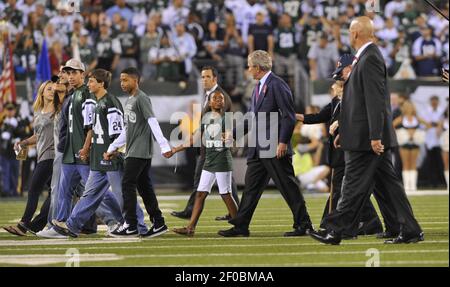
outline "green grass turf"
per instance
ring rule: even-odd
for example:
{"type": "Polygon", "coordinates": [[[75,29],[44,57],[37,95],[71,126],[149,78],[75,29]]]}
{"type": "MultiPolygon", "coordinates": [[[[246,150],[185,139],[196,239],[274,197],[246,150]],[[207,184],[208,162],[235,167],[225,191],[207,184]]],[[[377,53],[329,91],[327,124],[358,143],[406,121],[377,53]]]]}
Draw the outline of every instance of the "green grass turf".
{"type": "MultiPolygon", "coordinates": [[[[26,245],[31,240],[43,240],[33,236],[17,237],[0,231],[0,266],[25,266],[31,263],[38,266],[65,266],[65,262],[52,263],[43,261],[45,256],[64,257],[68,248],[76,248],[81,254],[81,266],[359,266],[364,267],[369,258],[366,254],[368,249],[374,248],[379,251],[380,266],[449,266],[449,237],[448,216],[449,212],[448,195],[411,196],[410,200],[416,216],[425,232],[425,241],[419,244],[397,245],[384,245],[382,240],[377,239],[373,236],[361,236],[356,240],[343,241],[340,246],[325,246],[308,237],[286,238],[282,237],[283,233],[291,230],[292,216],[283,198],[262,198],[257,208],[250,227],[251,238],[223,238],[217,235],[217,230],[230,228],[228,223],[214,221],[215,217],[225,214],[225,207],[221,200],[216,198],[208,198],[194,238],[188,238],[169,232],[159,237],[147,240],[128,242],[104,242],[104,230],[97,234],[64,241],[60,240],[54,244],[47,240],[45,245],[40,244],[26,245]],[[6,263],[12,256],[21,260],[6,263]],[[104,260],[101,256],[112,256],[114,260],[104,260]],[[86,261],[83,259],[93,257],[98,261],[86,261]]],[[[25,200],[0,202],[0,226],[9,225],[19,219],[25,205],[25,200]]],[[[169,228],[184,226],[187,222],[169,215],[171,210],[178,210],[184,207],[186,200],[172,200],[164,198],[160,203],[169,228]]],[[[307,205],[314,224],[318,226],[327,197],[306,197],[307,205]]]]}

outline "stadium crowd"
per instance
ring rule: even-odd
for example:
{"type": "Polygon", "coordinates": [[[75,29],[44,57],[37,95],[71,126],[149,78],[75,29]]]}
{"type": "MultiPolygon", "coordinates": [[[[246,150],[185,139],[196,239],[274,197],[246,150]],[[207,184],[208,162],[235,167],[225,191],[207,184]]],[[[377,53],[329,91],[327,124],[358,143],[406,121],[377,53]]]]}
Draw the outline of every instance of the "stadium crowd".
{"type": "MultiPolygon", "coordinates": [[[[154,0],[150,1],[138,0],[89,0],[81,1],[81,13],[68,13],[60,0],[45,1],[37,0],[0,0],[0,20],[7,20],[12,39],[16,80],[35,79],[40,47],[45,39],[48,47],[52,73],[57,74],[61,65],[78,54],[88,71],[101,68],[112,72],[115,79],[125,67],[138,66],[143,78],[161,81],[173,81],[183,83],[191,77],[194,66],[212,65],[218,68],[221,75],[221,85],[232,97],[234,110],[242,110],[250,100],[254,82],[245,69],[247,55],[254,50],[267,50],[274,60],[274,72],[283,76],[292,87],[295,68],[305,69],[312,80],[328,79],[340,55],[351,52],[349,41],[349,27],[351,19],[357,16],[366,15],[372,18],[376,27],[376,36],[391,77],[404,78],[439,76],[442,68],[449,69],[449,36],[448,21],[419,1],[405,0],[381,1],[381,14],[366,12],[364,0],[277,0],[273,1],[265,0],[154,0]]],[[[397,109],[398,123],[404,146],[401,158],[404,179],[413,190],[417,185],[417,158],[425,166],[438,169],[436,174],[442,174],[445,168],[448,184],[448,144],[439,139],[448,126],[448,110],[434,109],[433,99],[429,110],[419,119],[407,95],[393,95],[393,108],[397,109]],[[413,128],[424,132],[411,142],[404,130],[413,128]],[[444,165],[430,164],[440,155],[444,149],[444,165]]],[[[323,146],[326,141],[327,131],[323,125],[298,125],[294,139],[299,151],[299,176],[312,172],[314,180],[303,188],[328,192],[329,169],[324,164],[323,146]]],[[[32,132],[31,119],[23,119],[16,115],[16,106],[10,103],[1,122],[0,154],[2,165],[2,196],[17,196],[18,165],[12,148],[15,139],[28,137],[32,132]]],[[[22,178],[27,178],[34,165],[32,149],[21,170],[22,178]]],[[[438,1],[439,6],[447,16],[449,10],[448,1],[438,1]]],[[[306,113],[318,113],[318,107],[309,106],[306,113]]],[[[21,183],[18,190],[26,189],[27,183],[21,183]]],[[[0,54],[4,51],[0,42],[0,54]]]]}
{"type": "MultiPolygon", "coordinates": [[[[191,71],[193,64],[208,61],[223,70],[223,85],[229,92],[244,81],[245,57],[254,50],[267,50],[274,58],[275,72],[289,76],[293,74],[298,60],[309,74],[312,80],[328,78],[340,54],[350,52],[349,39],[349,26],[352,18],[366,14],[373,19],[376,29],[376,35],[391,76],[395,76],[401,70],[404,77],[440,76],[442,67],[448,69],[449,59],[449,38],[448,21],[420,1],[406,0],[381,1],[381,14],[366,11],[364,0],[272,0],[172,0],[133,1],[117,0],[81,0],[80,13],[67,13],[64,1],[20,0],[1,0],[0,5],[0,19],[7,21],[13,40],[16,77],[22,79],[35,74],[38,55],[42,42],[46,38],[53,73],[57,74],[60,65],[76,54],[89,66],[89,70],[96,68],[118,71],[127,66],[139,66],[144,78],[174,81],[185,80],[191,71]]],[[[448,1],[438,1],[443,12],[448,16],[448,1]]]]}

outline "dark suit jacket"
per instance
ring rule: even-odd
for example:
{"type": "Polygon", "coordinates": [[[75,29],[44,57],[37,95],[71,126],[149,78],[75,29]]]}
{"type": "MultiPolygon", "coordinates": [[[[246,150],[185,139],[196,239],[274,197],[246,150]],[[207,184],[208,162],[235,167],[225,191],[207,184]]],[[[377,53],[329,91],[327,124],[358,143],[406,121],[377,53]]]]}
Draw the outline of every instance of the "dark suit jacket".
{"type": "Polygon", "coordinates": [[[293,97],[289,87],[283,80],[272,72],[268,77],[263,87],[259,96],[258,102],[255,102],[255,96],[256,86],[253,94],[251,107],[249,112],[253,112],[255,115],[254,125],[251,131],[256,137],[256,147],[249,147],[247,151],[247,158],[250,159],[259,157],[261,151],[268,151],[272,145],[276,147],[271,156],[264,155],[266,158],[270,158],[276,157],[276,149],[279,143],[284,143],[288,145],[288,155],[292,155],[291,138],[296,122],[293,97]],[[270,145],[259,142],[257,130],[258,124],[261,120],[258,113],[265,113],[266,122],[265,126],[266,138],[270,135],[270,145]],[[275,121],[271,122],[270,117],[271,112],[277,113],[278,125],[275,127],[275,121]],[[274,134],[277,130],[279,132],[274,134]]]}
{"type": "MultiPolygon", "coordinates": [[[[327,130],[332,123],[338,120],[340,112],[340,100],[338,97],[334,97],[331,102],[321,109],[319,113],[315,114],[304,114],[304,123],[309,124],[326,123],[327,127],[327,130]]],[[[328,145],[328,164],[333,168],[345,165],[343,149],[334,149],[334,141],[335,137],[329,134],[328,145]]],[[[335,134],[339,133],[337,130],[335,134]]]]}
{"type": "Polygon", "coordinates": [[[370,44],[363,52],[360,56],[358,62],[354,65],[348,80],[345,84],[339,123],[340,129],[340,141],[342,149],[346,151],[371,151],[371,140],[381,140],[386,149],[397,145],[396,135],[392,126],[392,114],[390,102],[390,96],[387,84],[387,70],[381,53],[375,44],[370,44]]]}

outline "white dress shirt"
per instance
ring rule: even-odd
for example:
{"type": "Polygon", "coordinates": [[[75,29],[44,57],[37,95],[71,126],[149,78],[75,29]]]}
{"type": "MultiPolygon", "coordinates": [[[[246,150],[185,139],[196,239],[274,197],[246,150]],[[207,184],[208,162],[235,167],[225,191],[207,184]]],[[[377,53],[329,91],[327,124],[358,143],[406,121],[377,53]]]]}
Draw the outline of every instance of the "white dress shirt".
{"type": "Polygon", "coordinates": [[[361,47],[360,48],[357,52],[355,56],[355,60],[353,61],[352,66],[354,66],[357,62],[359,59],[359,58],[365,49],[371,44],[373,43],[371,42],[372,41],[368,42],[361,47]]]}
{"type": "Polygon", "coordinates": [[[215,84],[210,90],[206,91],[206,95],[204,99],[203,106],[204,109],[206,107],[208,103],[210,98],[209,98],[212,93],[218,88],[218,84],[215,84]]]}
{"type": "Polygon", "coordinates": [[[259,81],[260,84],[259,89],[259,95],[261,95],[261,92],[267,79],[272,72],[270,71],[266,73],[259,81]]]}

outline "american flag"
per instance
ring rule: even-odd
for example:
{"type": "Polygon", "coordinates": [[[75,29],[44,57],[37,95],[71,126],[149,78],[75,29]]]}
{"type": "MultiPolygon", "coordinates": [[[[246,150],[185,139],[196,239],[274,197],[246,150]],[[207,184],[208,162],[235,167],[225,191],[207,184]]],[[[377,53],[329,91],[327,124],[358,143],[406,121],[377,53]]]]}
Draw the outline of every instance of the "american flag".
{"type": "Polygon", "coordinates": [[[12,102],[16,102],[16,90],[14,72],[13,59],[11,46],[8,35],[5,35],[6,41],[4,41],[4,49],[2,65],[3,68],[0,77],[0,111],[2,111],[4,103],[12,102]]]}

